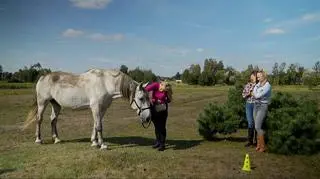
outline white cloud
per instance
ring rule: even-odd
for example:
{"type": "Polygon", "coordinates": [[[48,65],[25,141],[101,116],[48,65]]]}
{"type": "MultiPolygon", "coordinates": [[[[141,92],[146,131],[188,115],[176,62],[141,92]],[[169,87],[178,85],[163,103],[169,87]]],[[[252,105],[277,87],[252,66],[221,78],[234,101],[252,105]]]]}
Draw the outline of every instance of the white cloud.
{"type": "Polygon", "coordinates": [[[301,18],[301,20],[306,21],[320,21],[320,13],[310,13],[303,15],[301,18]]]}
{"type": "Polygon", "coordinates": [[[92,34],[88,36],[91,40],[98,41],[120,41],[124,39],[124,35],[119,33],[119,34],[106,35],[99,33],[96,33],[92,34]]]}
{"type": "Polygon", "coordinates": [[[113,0],[69,0],[73,5],[74,6],[79,8],[88,9],[102,9],[108,6],[112,1],[113,0]]]}
{"type": "Polygon", "coordinates": [[[270,54],[266,54],[265,56],[264,54],[264,58],[274,58],[274,55],[270,54]]]}
{"type": "Polygon", "coordinates": [[[163,47],[166,53],[172,54],[176,54],[180,56],[186,56],[189,51],[188,49],[176,47],[171,47],[165,46],[163,47]]]}
{"type": "Polygon", "coordinates": [[[204,51],[204,49],[202,48],[197,48],[196,51],[200,53],[204,51]]]}
{"type": "Polygon", "coordinates": [[[274,21],[270,18],[267,18],[263,20],[265,21],[263,22],[268,23],[274,21]]]}
{"type": "Polygon", "coordinates": [[[286,32],[282,29],[278,28],[269,28],[271,29],[267,29],[265,32],[265,34],[283,34],[286,32]]]}
{"type": "Polygon", "coordinates": [[[80,36],[84,34],[84,32],[80,30],[77,30],[69,28],[69,29],[66,30],[61,34],[65,37],[76,37],[80,36]]]}
{"type": "Polygon", "coordinates": [[[268,34],[283,34],[286,32],[282,29],[287,29],[285,30],[292,29],[302,27],[312,23],[320,22],[320,12],[315,12],[311,13],[305,13],[304,15],[291,19],[290,19],[273,24],[273,27],[266,30],[265,33],[268,34]]]}

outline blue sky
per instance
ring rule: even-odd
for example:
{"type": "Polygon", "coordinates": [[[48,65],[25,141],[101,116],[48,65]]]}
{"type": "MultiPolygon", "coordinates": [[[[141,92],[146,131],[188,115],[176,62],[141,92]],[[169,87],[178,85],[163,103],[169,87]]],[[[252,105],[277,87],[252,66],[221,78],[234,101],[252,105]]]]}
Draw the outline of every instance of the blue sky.
{"type": "Polygon", "coordinates": [[[225,66],[231,66],[239,70],[245,69],[250,63],[270,71],[275,62],[298,63],[308,68],[312,67],[320,58],[320,0],[314,0],[201,0],[76,0],[0,0],[0,63],[6,71],[15,71],[24,66],[39,62],[45,67],[53,69],[80,73],[92,67],[105,68],[118,68],[122,63],[132,69],[138,66],[145,69],[150,69],[158,75],[171,76],[177,72],[181,72],[191,64],[198,64],[202,66],[205,58],[215,58],[224,62],[225,66]]]}

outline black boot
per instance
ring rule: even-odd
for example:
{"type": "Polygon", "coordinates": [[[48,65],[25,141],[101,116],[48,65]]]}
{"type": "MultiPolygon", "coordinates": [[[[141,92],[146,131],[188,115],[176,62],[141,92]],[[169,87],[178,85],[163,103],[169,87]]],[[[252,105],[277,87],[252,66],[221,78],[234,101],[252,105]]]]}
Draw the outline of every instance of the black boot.
{"type": "Polygon", "coordinates": [[[166,134],[166,131],[165,130],[161,132],[163,133],[160,134],[160,145],[158,149],[158,151],[164,151],[165,149],[166,134]]]}
{"type": "Polygon", "coordinates": [[[156,148],[160,147],[160,144],[157,140],[156,142],[152,147],[152,148],[156,148]]]}
{"type": "Polygon", "coordinates": [[[253,134],[254,134],[253,137],[253,146],[257,146],[257,133],[255,129],[252,130],[254,131],[253,134]]]}
{"type": "Polygon", "coordinates": [[[244,146],[247,147],[255,145],[253,144],[254,130],[253,128],[248,128],[248,143],[244,146]]]}
{"type": "Polygon", "coordinates": [[[165,145],[164,144],[160,144],[160,148],[159,146],[158,151],[164,151],[165,149],[165,145]]]}

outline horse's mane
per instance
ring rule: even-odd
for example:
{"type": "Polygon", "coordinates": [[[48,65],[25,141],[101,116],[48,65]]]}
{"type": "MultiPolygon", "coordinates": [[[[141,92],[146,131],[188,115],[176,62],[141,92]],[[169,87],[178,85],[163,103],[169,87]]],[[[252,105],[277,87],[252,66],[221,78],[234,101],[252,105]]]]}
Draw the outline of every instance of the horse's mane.
{"type": "Polygon", "coordinates": [[[122,72],[120,72],[121,77],[120,88],[121,95],[125,98],[128,98],[126,99],[131,100],[133,96],[135,93],[136,88],[138,84],[136,83],[135,82],[131,77],[126,74],[122,72]]]}

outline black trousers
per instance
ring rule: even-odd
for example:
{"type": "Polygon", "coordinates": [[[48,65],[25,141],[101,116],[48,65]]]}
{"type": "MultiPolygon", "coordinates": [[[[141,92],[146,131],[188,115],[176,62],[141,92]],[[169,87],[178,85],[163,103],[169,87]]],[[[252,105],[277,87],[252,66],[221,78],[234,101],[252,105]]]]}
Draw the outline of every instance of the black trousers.
{"type": "Polygon", "coordinates": [[[152,108],[152,121],[154,125],[156,138],[156,143],[157,143],[163,146],[165,145],[166,135],[166,123],[168,115],[168,110],[163,111],[159,112],[156,112],[154,108],[152,108]]]}

